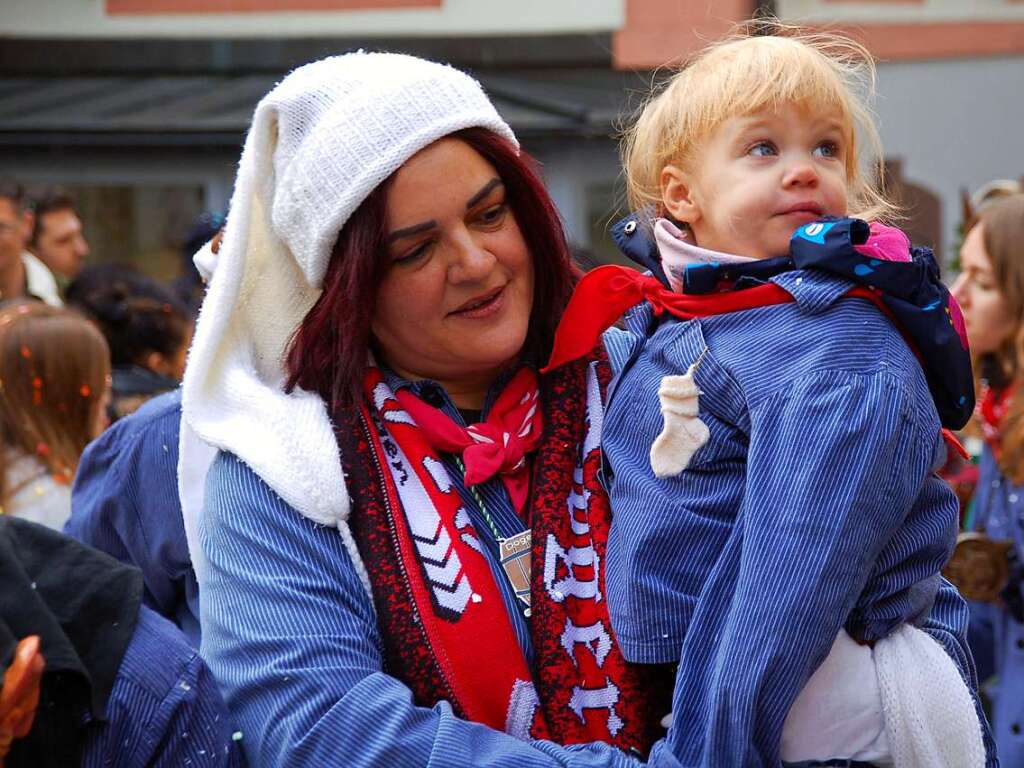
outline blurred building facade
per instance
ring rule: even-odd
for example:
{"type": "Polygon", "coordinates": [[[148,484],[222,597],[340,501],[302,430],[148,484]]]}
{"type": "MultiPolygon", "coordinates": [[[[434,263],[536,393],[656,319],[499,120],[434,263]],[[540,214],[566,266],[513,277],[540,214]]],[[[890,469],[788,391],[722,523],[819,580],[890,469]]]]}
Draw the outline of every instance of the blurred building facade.
{"type": "Polygon", "coordinates": [[[87,0],[3,0],[0,13],[0,170],[31,186],[61,184],[78,196],[95,255],[110,260],[135,261],[152,273],[169,277],[177,267],[173,247],[197,212],[226,208],[242,140],[256,102],[290,69],[314,58],[360,48],[402,51],[451,62],[476,74],[529,151],[542,162],[545,176],[574,241],[600,259],[613,258],[605,229],[623,204],[615,135],[663,69],[753,14],[774,13],[785,21],[838,27],[861,39],[880,60],[877,106],[890,175],[913,208],[909,229],[947,254],[954,241],[961,185],[973,188],[994,177],[1020,177],[1024,171],[1024,151],[1018,138],[1024,115],[1024,2],[1017,0],[613,0],[87,0]]]}

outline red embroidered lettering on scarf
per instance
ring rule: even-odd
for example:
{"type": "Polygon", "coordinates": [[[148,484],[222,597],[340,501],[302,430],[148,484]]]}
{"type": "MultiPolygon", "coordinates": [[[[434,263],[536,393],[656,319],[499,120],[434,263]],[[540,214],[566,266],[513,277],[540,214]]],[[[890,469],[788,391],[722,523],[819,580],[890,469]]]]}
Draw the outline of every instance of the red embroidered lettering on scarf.
{"type": "Polygon", "coordinates": [[[598,480],[602,392],[609,375],[602,353],[563,367],[540,381],[544,432],[535,454],[530,515],[533,532],[530,632],[535,654],[531,670],[519,646],[499,590],[458,494],[430,443],[375,368],[370,371],[366,387],[368,407],[358,414],[339,409],[333,414],[352,501],[351,527],[369,572],[385,645],[388,672],[407,683],[422,707],[446,698],[459,715],[524,738],[547,738],[563,744],[601,741],[645,754],[657,735],[663,686],[650,669],[630,665],[622,658],[608,620],[602,569],[610,519],[608,500],[598,480]]]}

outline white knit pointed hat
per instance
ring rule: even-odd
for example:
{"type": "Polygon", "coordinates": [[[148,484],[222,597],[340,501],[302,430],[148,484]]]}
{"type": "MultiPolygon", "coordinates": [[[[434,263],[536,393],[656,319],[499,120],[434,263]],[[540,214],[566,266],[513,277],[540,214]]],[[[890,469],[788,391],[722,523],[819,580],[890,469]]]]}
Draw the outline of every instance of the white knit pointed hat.
{"type": "Polygon", "coordinates": [[[184,379],[179,485],[188,543],[199,582],[204,582],[205,560],[198,536],[206,474],[217,449],[233,453],[259,475],[276,494],[310,520],[338,528],[367,588],[369,583],[346,524],[349,507],[337,446],[325,405],[318,395],[300,390],[284,394],[284,356],[290,338],[318,297],[332,249],[341,228],[370,192],[414,154],[448,133],[471,127],[485,127],[515,143],[514,135],[473,78],[451,67],[403,55],[359,52],[320,60],[293,71],[258,103],[243,151],[215,271],[202,307],[184,379]]]}

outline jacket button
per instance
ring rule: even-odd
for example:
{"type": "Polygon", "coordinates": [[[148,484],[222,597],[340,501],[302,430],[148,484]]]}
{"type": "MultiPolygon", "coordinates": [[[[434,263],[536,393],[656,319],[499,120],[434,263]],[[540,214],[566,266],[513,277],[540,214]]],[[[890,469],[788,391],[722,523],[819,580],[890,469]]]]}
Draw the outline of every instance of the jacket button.
{"type": "Polygon", "coordinates": [[[636,221],[632,220],[625,224],[623,231],[626,235],[630,235],[637,230],[637,225],[636,221]]]}
{"type": "Polygon", "coordinates": [[[1019,723],[1013,723],[1011,726],[1011,732],[1015,735],[1019,735],[1021,732],[1021,727],[1019,723]]]}
{"type": "Polygon", "coordinates": [[[1016,640],[1016,645],[1019,650],[1024,650],[1024,638],[1020,638],[1016,640]]]}

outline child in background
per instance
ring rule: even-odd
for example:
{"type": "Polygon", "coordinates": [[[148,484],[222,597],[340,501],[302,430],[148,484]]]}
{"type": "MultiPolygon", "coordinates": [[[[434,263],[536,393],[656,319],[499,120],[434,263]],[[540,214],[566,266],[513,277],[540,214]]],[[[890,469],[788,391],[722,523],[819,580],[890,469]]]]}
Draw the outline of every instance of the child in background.
{"type": "Polygon", "coordinates": [[[170,289],[127,265],[117,264],[99,264],[85,268],[68,287],[66,294],[67,303],[95,321],[107,340],[112,357],[112,388],[111,419],[115,421],[133,412],[153,396],[178,388],[183,377],[187,350],[191,342],[194,324],[190,310],[170,289]]]}
{"type": "Polygon", "coordinates": [[[37,522],[59,531],[70,515],[72,483],[82,451],[109,424],[106,413],[110,389],[110,353],[101,332],[89,321],[72,311],[29,301],[6,305],[0,312],[0,494],[1,512],[37,522]]]}
{"type": "Polygon", "coordinates": [[[940,412],[948,426],[961,426],[972,406],[969,359],[956,305],[941,285],[931,252],[912,250],[901,231],[875,223],[894,209],[858,166],[863,140],[882,157],[859,82],[869,89],[873,71],[866,51],[838,37],[789,34],[735,37],[706,49],[649,103],[626,139],[625,164],[632,201],[653,215],[617,227],[620,243],[669,279],[672,290],[623,268],[604,267],[585,277],[565,315],[549,368],[572,358],[626,307],[647,300],[626,317],[629,328],[644,337],[612,387],[603,430],[613,514],[606,564],[611,620],[627,659],[647,664],[680,661],[668,745],[685,766],[817,765],[985,765],[987,735],[973,691],[973,669],[962,638],[967,616],[961,600],[939,577],[957,533],[957,500],[934,472],[945,454],[940,412]]]}

